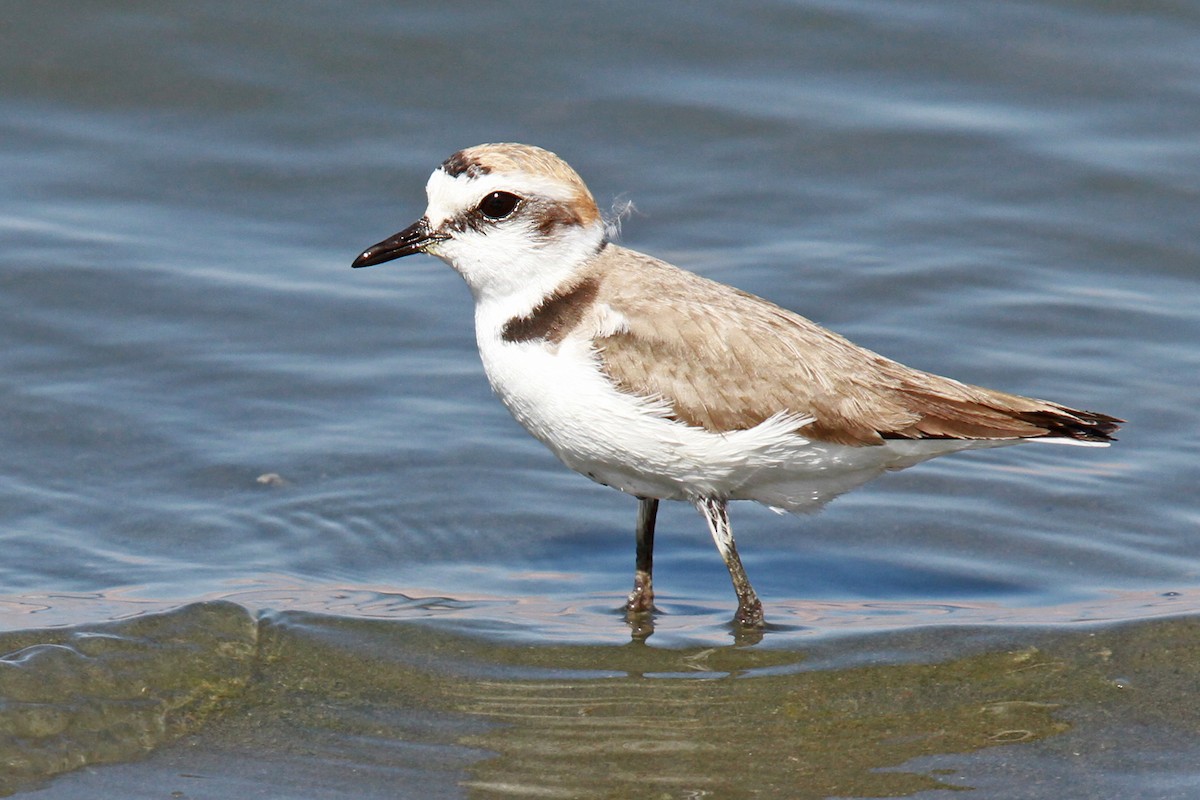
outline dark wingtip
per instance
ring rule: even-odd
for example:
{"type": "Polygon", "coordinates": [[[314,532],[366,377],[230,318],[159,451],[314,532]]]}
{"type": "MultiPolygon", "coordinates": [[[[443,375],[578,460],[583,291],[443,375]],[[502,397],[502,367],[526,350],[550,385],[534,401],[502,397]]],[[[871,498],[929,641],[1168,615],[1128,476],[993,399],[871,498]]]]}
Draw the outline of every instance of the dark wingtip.
{"type": "Polygon", "coordinates": [[[1064,408],[1059,412],[1041,411],[1022,414],[1021,418],[1047,430],[1045,436],[1067,438],[1082,442],[1107,443],[1117,441],[1115,434],[1126,420],[1101,413],[1064,408]]]}

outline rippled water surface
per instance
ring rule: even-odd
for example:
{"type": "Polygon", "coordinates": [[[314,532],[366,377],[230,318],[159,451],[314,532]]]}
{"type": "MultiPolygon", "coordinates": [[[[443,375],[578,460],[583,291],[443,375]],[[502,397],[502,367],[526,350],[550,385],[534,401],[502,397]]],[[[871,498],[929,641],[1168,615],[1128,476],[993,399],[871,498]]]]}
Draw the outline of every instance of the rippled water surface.
{"type": "Polygon", "coordinates": [[[1194,652],[1200,608],[1200,473],[1194,453],[1200,368],[1200,8],[1192,3],[869,2],[617,5],[60,3],[9,8],[0,72],[0,632],[0,790],[49,797],[270,796],[627,796],[635,785],[665,796],[930,796],[967,785],[990,797],[1191,797],[1197,792],[1193,674],[1169,669],[1194,652]],[[456,148],[501,139],[541,144],[572,162],[604,207],[633,201],[621,243],[767,297],[913,367],[1127,418],[1119,444],[1107,449],[1030,446],[952,456],[885,477],[804,519],[738,503],[732,519],[744,559],[774,626],[758,643],[730,635],[733,593],[701,520],[685,505],[662,507],[655,566],[660,612],[651,638],[637,643],[617,609],[632,577],[634,501],[565,470],[491,396],[475,353],[469,294],[453,271],[428,257],[352,273],[351,258],[422,214],[427,173],[456,148]],[[758,749],[773,767],[746,772],[758,749]]]}

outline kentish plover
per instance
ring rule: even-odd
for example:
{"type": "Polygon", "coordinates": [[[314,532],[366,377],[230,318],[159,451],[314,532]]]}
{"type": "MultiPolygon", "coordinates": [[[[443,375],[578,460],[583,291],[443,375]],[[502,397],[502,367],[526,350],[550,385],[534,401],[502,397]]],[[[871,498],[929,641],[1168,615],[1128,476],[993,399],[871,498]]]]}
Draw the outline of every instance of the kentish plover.
{"type": "Polygon", "coordinates": [[[730,573],[738,599],[737,623],[760,627],[763,610],[738,557],[727,513],[727,501],[745,499],[792,511],[810,510],[888,470],[898,469],[944,453],[1034,440],[1105,446],[1123,419],[970,385],[902,366],[768,301],[609,242],[605,223],[587,186],[567,163],[546,150],[521,144],[485,144],[457,152],[431,173],[426,215],[403,231],[361,252],[352,266],[367,267],[419,252],[439,257],[462,275],[474,296],[477,344],[491,387],[517,420],[566,465],[596,481],[639,498],[635,581],[625,609],[633,617],[651,611],[653,533],[659,499],[688,500],[701,511],[730,573]]]}

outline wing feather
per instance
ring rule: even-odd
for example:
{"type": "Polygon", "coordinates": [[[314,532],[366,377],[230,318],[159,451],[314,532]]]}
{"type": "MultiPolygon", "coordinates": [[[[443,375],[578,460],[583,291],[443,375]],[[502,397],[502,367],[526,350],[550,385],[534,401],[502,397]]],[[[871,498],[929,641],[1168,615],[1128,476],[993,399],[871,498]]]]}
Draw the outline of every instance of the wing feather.
{"type": "Polygon", "coordinates": [[[679,421],[718,433],[749,429],[782,412],[816,420],[802,430],[804,437],[850,445],[873,445],[894,438],[1007,439],[1053,436],[1098,442],[1110,441],[1120,419],[974,386],[909,368],[858,346],[800,316],[763,299],[679,269],[634,251],[608,244],[593,266],[600,281],[596,301],[622,316],[624,323],[617,331],[596,324],[595,345],[603,370],[621,391],[667,401],[679,421]]]}

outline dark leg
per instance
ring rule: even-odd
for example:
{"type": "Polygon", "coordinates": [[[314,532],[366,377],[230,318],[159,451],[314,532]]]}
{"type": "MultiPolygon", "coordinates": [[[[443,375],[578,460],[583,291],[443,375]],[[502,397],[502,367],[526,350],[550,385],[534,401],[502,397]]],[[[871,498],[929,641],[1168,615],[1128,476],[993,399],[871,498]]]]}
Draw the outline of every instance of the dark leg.
{"type": "Polygon", "coordinates": [[[654,498],[639,498],[636,532],[636,558],[634,586],[629,596],[625,607],[627,614],[642,614],[652,611],[654,598],[652,582],[654,534],[659,500],[654,498]]]}
{"type": "Polygon", "coordinates": [[[725,500],[710,498],[701,498],[694,503],[707,522],[717,547],[729,571],[735,592],[738,598],[738,609],[734,622],[746,627],[760,627],[764,624],[762,606],[747,577],[736,548],[727,511],[727,504],[725,500]]]}

